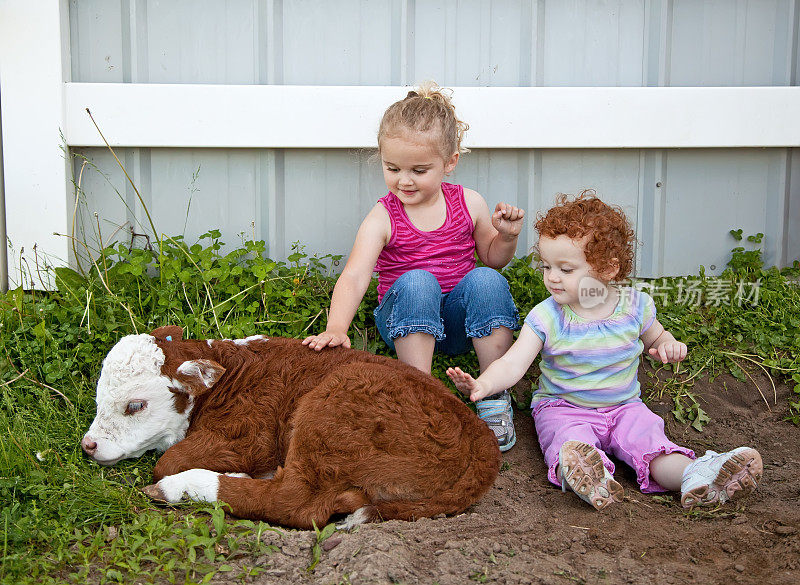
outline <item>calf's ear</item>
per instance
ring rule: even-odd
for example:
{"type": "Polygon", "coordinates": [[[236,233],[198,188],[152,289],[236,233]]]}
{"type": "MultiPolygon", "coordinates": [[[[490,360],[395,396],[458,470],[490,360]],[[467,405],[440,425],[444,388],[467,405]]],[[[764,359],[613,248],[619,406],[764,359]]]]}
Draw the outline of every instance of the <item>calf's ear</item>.
{"type": "Polygon", "coordinates": [[[151,332],[151,335],[157,339],[164,341],[179,341],[183,339],[183,331],[180,326],[172,325],[167,325],[156,329],[151,332]]]}
{"type": "Polygon", "coordinates": [[[190,393],[195,396],[202,394],[214,386],[225,372],[225,368],[215,361],[206,359],[185,361],[178,366],[176,373],[176,379],[186,386],[190,393]]]}

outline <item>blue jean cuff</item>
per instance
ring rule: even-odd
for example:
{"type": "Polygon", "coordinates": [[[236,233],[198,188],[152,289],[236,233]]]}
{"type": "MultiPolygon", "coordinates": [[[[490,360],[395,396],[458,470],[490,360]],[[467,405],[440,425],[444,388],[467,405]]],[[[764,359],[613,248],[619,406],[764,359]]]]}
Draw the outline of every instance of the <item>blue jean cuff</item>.
{"type": "Polygon", "coordinates": [[[394,327],[389,329],[389,337],[393,340],[399,337],[404,337],[413,333],[424,333],[432,335],[436,341],[442,341],[445,337],[443,329],[438,329],[429,325],[405,325],[403,326],[394,327]]]}
{"type": "Polygon", "coordinates": [[[494,329],[501,327],[506,327],[513,331],[520,329],[520,326],[517,319],[516,321],[506,317],[493,318],[488,324],[487,324],[482,327],[470,329],[466,331],[467,336],[473,338],[480,338],[490,335],[494,329]]]}

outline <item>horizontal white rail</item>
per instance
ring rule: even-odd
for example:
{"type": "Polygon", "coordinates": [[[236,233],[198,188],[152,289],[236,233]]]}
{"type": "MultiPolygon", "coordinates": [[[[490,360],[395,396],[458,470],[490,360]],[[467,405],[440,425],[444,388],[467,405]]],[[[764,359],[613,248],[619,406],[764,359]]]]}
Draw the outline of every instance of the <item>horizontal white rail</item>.
{"type": "MultiPolygon", "coordinates": [[[[452,96],[460,117],[471,124],[465,144],[472,148],[664,148],[789,147],[800,146],[800,87],[762,87],[528,88],[458,87],[452,96]]],[[[374,146],[378,122],[386,106],[405,95],[407,88],[350,86],[235,86],[225,85],[65,83],[66,142],[71,146],[103,146],[102,141],[85,110],[89,108],[109,142],[116,146],[143,147],[296,148],[342,148],[374,146]]]]}

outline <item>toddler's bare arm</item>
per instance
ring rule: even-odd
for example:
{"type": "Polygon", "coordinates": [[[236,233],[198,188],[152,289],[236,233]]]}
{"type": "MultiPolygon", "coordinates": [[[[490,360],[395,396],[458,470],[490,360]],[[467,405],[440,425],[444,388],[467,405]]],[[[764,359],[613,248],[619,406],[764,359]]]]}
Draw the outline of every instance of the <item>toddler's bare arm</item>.
{"type": "Polygon", "coordinates": [[[661,361],[663,364],[682,361],[687,356],[687,347],[684,343],[677,341],[673,335],[663,327],[663,326],[657,319],[641,337],[644,347],[644,351],[648,352],[650,356],[661,361]]]}
{"type": "Polygon", "coordinates": [[[490,364],[482,374],[476,379],[457,368],[448,368],[447,373],[459,390],[463,392],[470,391],[470,400],[476,401],[498,393],[512,386],[522,378],[543,346],[543,342],[531,328],[526,325],[522,328],[518,339],[504,355],[490,364]]]}

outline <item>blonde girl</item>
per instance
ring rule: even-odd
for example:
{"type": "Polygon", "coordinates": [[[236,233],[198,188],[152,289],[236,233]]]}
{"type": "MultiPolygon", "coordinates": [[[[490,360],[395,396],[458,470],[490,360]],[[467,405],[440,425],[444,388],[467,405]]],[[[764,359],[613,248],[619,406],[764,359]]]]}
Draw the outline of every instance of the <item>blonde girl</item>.
{"type": "MultiPolygon", "coordinates": [[[[384,341],[395,350],[399,359],[429,374],[435,349],[454,356],[474,348],[482,370],[508,350],[512,342],[512,331],[518,329],[518,315],[506,281],[497,271],[513,258],[525,211],[505,203],[498,203],[492,214],[482,196],[471,189],[443,181],[454,170],[463,152],[462,141],[467,125],[458,118],[448,94],[432,82],[423,85],[386,109],[378,130],[378,147],[387,190],[360,225],[350,257],[334,288],[326,331],[306,338],[303,343],[316,350],[336,346],[351,347],[347,331],[375,271],[379,276],[379,305],[374,312],[377,327],[384,341]],[[487,267],[476,268],[475,253],[487,267]]],[[[499,397],[477,404],[479,414],[494,431],[502,451],[511,448],[515,441],[510,398],[506,389],[498,389],[499,397]]]]}

